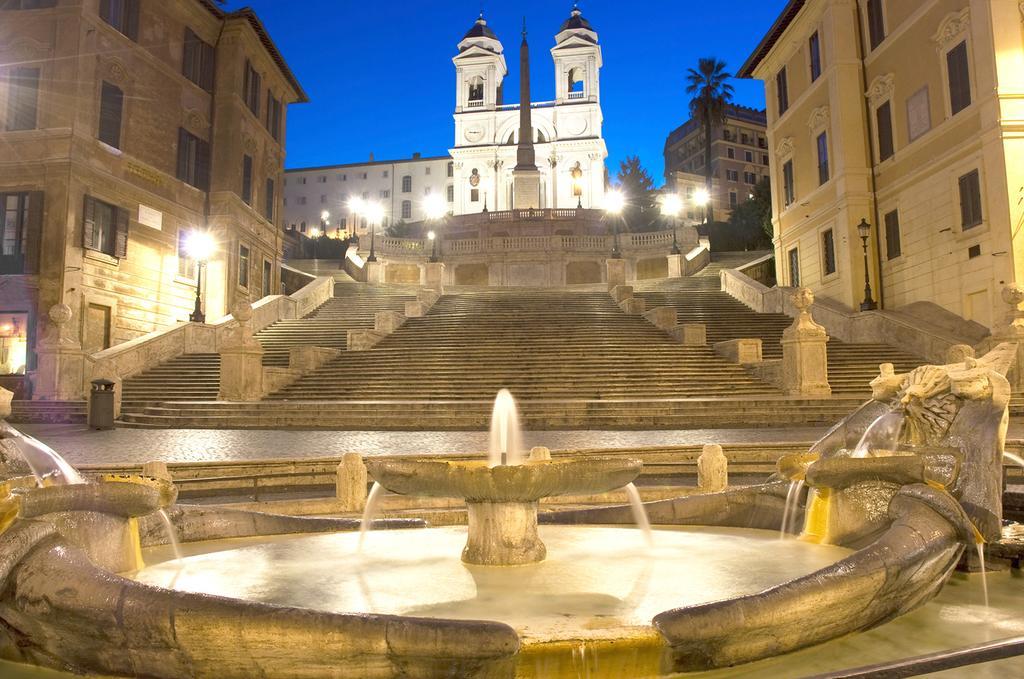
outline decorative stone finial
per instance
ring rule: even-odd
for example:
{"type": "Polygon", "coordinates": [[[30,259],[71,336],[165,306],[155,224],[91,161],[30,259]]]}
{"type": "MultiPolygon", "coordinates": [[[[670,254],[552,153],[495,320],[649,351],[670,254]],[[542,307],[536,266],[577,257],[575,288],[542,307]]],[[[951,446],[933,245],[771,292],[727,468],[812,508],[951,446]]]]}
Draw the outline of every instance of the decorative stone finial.
{"type": "Polygon", "coordinates": [[[247,300],[240,300],[235,303],[232,309],[232,316],[238,321],[242,323],[247,323],[252,319],[253,313],[252,305],[247,300]]]}
{"type": "Polygon", "coordinates": [[[798,289],[791,295],[791,299],[795,307],[804,313],[814,302],[814,293],[807,287],[798,289]]]}
{"type": "Polygon", "coordinates": [[[54,324],[58,326],[62,325],[70,321],[73,315],[73,311],[69,305],[63,303],[59,303],[51,307],[48,313],[49,317],[54,324]]]}
{"type": "Polygon", "coordinates": [[[73,347],[78,345],[70,334],[72,329],[69,323],[73,316],[72,308],[64,303],[59,303],[52,306],[48,312],[49,324],[44,330],[39,344],[43,347],[73,347]]]}
{"type": "Polygon", "coordinates": [[[794,339],[799,338],[817,338],[826,336],[825,328],[814,321],[810,313],[810,308],[814,302],[814,293],[808,288],[799,288],[792,293],[790,298],[793,305],[800,312],[798,317],[791,326],[784,331],[784,338],[794,339]]]}
{"type": "Polygon", "coordinates": [[[1024,336],[1024,312],[1019,308],[1024,299],[1024,287],[1014,282],[1004,286],[1001,292],[1001,296],[1004,302],[1010,306],[1004,318],[1003,326],[996,332],[1000,335],[1024,336]]]}

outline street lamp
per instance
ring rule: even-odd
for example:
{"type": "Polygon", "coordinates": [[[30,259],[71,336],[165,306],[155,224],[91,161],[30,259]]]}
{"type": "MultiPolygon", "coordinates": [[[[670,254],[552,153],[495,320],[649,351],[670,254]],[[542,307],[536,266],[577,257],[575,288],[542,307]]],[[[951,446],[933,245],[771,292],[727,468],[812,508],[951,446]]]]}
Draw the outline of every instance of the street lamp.
{"type": "MultiPolygon", "coordinates": [[[[447,204],[442,198],[440,194],[432,193],[425,198],[423,205],[428,222],[441,222],[447,213],[447,204]]],[[[432,243],[432,252],[429,262],[438,262],[436,235],[435,231],[432,230],[428,232],[428,237],[432,243]]]]}
{"type": "Polygon", "coordinates": [[[606,213],[612,217],[613,221],[613,249],[611,254],[611,258],[616,259],[621,259],[622,255],[619,247],[618,221],[625,205],[625,200],[623,194],[617,190],[611,190],[606,193],[604,209],[606,213]]]}
{"type": "Polygon", "coordinates": [[[693,197],[693,202],[702,208],[702,223],[707,224],[707,212],[706,208],[709,203],[711,198],[707,189],[701,188],[696,190],[693,197]]]}
{"type": "Polygon", "coordinates": [[[383,220],[384,212],[383,206],[377,202],[367,202],[364,206],[364,213],[367,217],[370,223],[371,235],[371,244],[370,253],[366,260],[369,262],[376,262],[377,260],[375,253],[375,233],[377,224],[383,220]]]}
{"type": "Polygon", "coordinates": [[[188,257],[196,261],[197,271],[196,294],[194,308],[188,319],[192,322],[205,323],[205,315],[202,308],[201,292],[202,288],[202,273],[203,267],[215,250],[215,244],[211,235],[204,231],[194,231],[186,238],[185,249],[188,257]]]}
{"type": "Polygon", "coordinates": [[[676,219],[682,208],[682,202],[678,195],[674,194],[668,194],[663,197],[661,204],[661,209],[662,215],[668,219],[672,230],[673,242],[671,252],[674,255],[681,254],[677,241],[676,228],[676,219]]]}
{"type": "Polygon", "coordinates": [[[868,257],[868,240],[870,236],[871,225],[863,218],[857,227],[862,242],[863,250],[865,283],[864,300],[860,306],[860,311],[868,311],[877,309],[877,304],[873,299],[870,285],[870,281],[868,257]]]}
{"type": "Polygon", "coordinates": [[[582,204],[581,200],[582,194],[582,182],[581,180],[583,172],[579,162],[569,171],[572,178],[573,190],[573,194],[578,200],[577,209],[582,209],[582,204]]]}

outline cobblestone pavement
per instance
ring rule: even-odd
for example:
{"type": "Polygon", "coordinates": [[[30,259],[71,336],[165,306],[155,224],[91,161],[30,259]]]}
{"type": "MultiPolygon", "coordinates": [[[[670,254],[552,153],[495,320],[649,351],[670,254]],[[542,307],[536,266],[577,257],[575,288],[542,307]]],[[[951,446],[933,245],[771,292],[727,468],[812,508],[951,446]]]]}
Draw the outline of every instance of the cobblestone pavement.
{"type": "MultiPolygon", "coordinates": [[[[200,429],[166,430],[120,429],[108,431],[92,431],[81,425],[26,425],[18,427],[48,444],[73,464],[140,463],[153,460],[171,462],[249,460],[340,456],[344,452],[357,452],[363,455],[465,453],[484,451],[487,447],[488,432],[310,431],[264,430],[210,430],[200,429]]],[[[541,431],[524,433],[525,446],[544,445],[552,449],[581,448],[611,448],[714,443],[781,442],[813,442],[825,432],[822,427],[768,429],[601,431],[541,431]]]]}

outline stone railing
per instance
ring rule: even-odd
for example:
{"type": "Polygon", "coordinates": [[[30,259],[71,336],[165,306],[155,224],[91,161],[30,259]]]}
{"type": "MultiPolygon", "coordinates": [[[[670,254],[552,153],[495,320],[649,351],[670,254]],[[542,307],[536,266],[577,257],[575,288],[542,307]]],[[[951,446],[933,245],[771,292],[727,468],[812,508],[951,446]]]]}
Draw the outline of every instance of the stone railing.
{"type": "Polygon", "coordinates": [[[758,283],[768,286],[774,285],[776,278],[776,274],[774,257],[774,253],[769,253],[736,269],[758,283]]]}
{"type": "MultiPolygon", "coordinates": [[[[936,364],[943,364],[950,349],[955,345],[972,344],[970,340],[935,330],[924,328],[920,320],[911,318],[897,311],[881,311],[855,312],[832,300],[816,300],[811,308],[816,321],[823,326],[829,335],[847,343],[875,343],[896,346],[936,364]]],[[[758,313],[783,313],[797,319],[800,314],[790,301],[795,288],[785,287],[769,288],[737,270],[722,270],[721,275],[721,289],[758,313]]]]}

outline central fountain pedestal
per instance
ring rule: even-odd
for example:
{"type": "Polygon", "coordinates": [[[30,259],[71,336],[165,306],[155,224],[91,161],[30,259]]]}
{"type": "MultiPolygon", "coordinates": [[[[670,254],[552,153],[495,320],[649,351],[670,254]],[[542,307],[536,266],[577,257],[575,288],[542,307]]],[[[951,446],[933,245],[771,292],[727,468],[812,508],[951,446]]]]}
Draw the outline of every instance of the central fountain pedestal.
{"type": "Polygon", "coordinates": [[[540,562],[546,557],[546,548],[537,533],[537,519],[538,503],[500,502],[467,502],[468,516],[468,540],[462,554],[462,560],[467,563],[482,565],[519,565],[540,562]]]}

